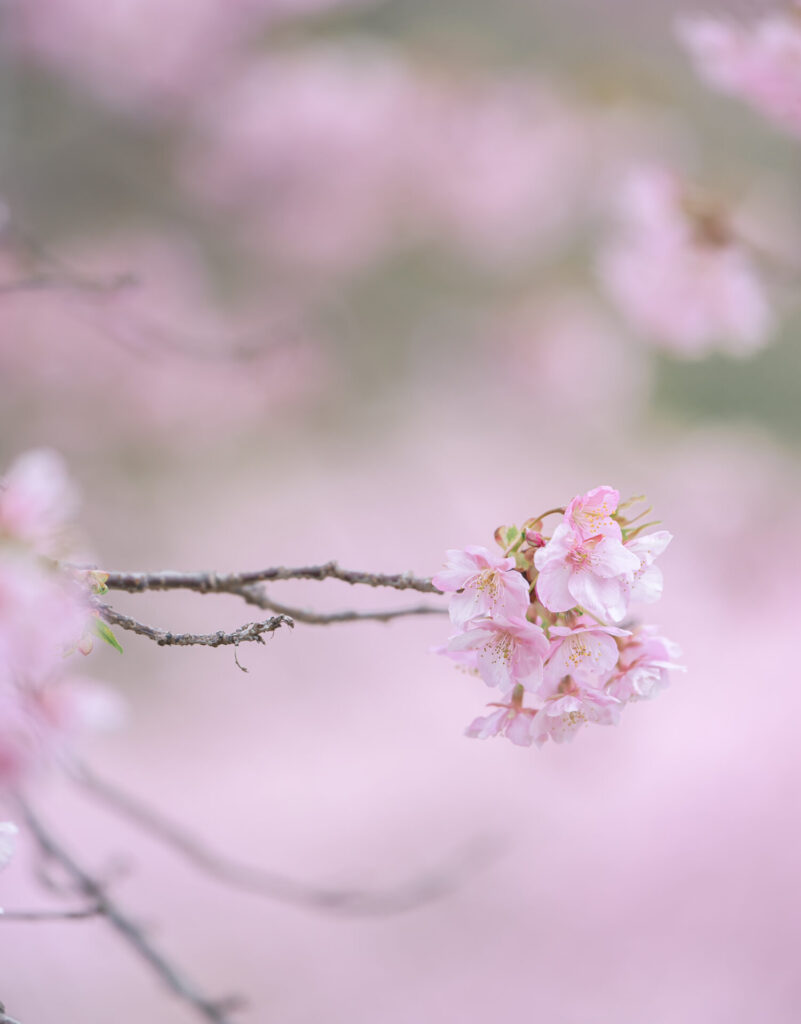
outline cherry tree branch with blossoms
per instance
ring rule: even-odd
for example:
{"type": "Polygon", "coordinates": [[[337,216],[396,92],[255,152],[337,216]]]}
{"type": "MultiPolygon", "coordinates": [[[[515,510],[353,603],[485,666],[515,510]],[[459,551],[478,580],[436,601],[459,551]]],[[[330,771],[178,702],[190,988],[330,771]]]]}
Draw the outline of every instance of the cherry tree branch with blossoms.
{"type": "MultiPolygon", "coordinates": [[[[6,915],[9,923],[102,916],[173,992],[205,1020],[227,1024],[239,1000],[209,998],[168,961],[139,926],[108,894],[108,888],[63,847],[22,795],[30,776],[47,763],[60,763],[74,783],[114,813],[121,815],[218,881],[259,896],[317,910],[357,916],[393,914],[408,910],[453,891],[487,858],[485,848],[380,893],[312,885],[220,855],[165,815],[79,765],[69,755],[81,726],[103,724],[96,693],[68,676],[69,655],[91,653],[97,637],[121,649],[109,625],[135,632],[162,646],[239,646],[299,621],[314,625],[445,613],[429,604],[376,611],[314,612],[277,604],[264,586],[288,580],[336,580],[351,585],[449,595],[449,614],[456,631],[442,652],[501,693],[488,715],[471,723],[467,736],[504,735],[520,746],[570,739],[584,722],[615,724],[625,703],[654,695],[665,684],[678,652],[671,642],[630,619],[630,604],[657,600],[663,580],[654,562],[672,539],[665,530],[646,534],[645,512],[632,517],[612,487],[598,487],[515,527],[500,527],[495,535],[501,554],[476,546],[448,552],[446,566],[432,578],[344,569],[335,562],[299,567],[278,566],[241,572],[108,572],[70,562],[69,524],[77,503],[63,464],[54,453],[39,450],[19,459],[0,483],[0,597],[9,612],[0,623],[0,785],[14,800],[21,822],[45,858],[67,876],[70,892],[87,900],[86,906],[58,911],[17,909],[6,915]],[[108,592],[177,591],[230,595],[276,614],[229,632],[179,634],[148,626],[100,600],[108,592]],[[545,533],[544,520],[561,517],[550,535],[545,533]]],[[[0,868],[11,856],[16,825],[0,824],[0,868]]]]}

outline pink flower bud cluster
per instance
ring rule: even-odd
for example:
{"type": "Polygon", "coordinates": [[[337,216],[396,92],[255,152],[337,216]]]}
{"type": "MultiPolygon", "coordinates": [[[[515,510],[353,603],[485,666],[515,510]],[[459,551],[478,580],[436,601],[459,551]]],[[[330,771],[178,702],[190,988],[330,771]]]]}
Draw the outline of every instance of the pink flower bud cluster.
{"type": "Polygon", "coordinates": [[[622,512],[617,491],[604,485],[574,498],[565,509],[554,510],[517,527],[501,527],[495,534],[504,554],[498,555],[479,545],[448,552],[446,566],[432,578],[437,589],[450,595],[450,617],[458,631],[440,651],[499,691],[499,699],[489,704],[489,714],[474,720],[466,735],[481,738],[502,734],[521,746],[570,740],[583,723],[616,724],[625,703],[651,697],[668,684],[668,672],[676,667],[677,647],[649,625],[639,625],[629,618],[632,604],[658,601],[662,590],[662,572],[654,562],[672,540],[668,531],[642,532],[650,524],[636,525],[645,513],[629,520],[622,512]],[[543,534],[544,520],[555,513],[562,516],[550,536],[543,534]]]}
{"type": "Polygon", "coordinates": [[[53,556],[67,553],[68,525],[78,501],[61,460],[54,452],[41,450],[28,453],[16,461],[0,481],[0,789],[17,785],[58,754],[81,727],[92,723],[112,701],[92,685],[69,674],[71,652],[91,650],[90,627],[93,619],[84,588],[59,567],[53,556]]]}

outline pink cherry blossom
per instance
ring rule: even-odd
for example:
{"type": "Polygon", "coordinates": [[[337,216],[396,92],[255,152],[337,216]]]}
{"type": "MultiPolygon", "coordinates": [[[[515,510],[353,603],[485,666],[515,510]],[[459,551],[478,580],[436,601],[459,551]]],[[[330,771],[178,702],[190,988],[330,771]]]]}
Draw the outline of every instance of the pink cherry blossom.
{"type": "Polygon", "coordinates": [[[652,563],[665,550],[672,539],[672,535],[667,531],[656,531],[650,534],[640,535],[626,542],[625,547],[640,559],[640,565],[626,585],[629,601],[639,601],[650,603],[657,601],[662,595],[663,578],[661,569],[652,563]]]}
{"type": "Polygon", "coordinates": [[[610,725],[618,722],[622,703],[613,696],[594,689],[581,689],[575,686],[569,692],[557,694],[546,702],[538,711],[531,726],[533,742],[541,746],[549,738],[558,743],[572,740],[579,728],[588,722],[610,725]]]}
{"type": "Polygon", "coordinates": [[[574,497],[565,510],[565,520],[583,540],[600,534],[613,537],[619,540],[621,536],[621,528],[611,517],[616,510],[620,499],[618,491],[608,486],[600,486],[584,494],[574,497]]]}
{"type": "Polygon", "coordinates": [[[516,745],[529,746],[533,743],[532,724],[536,711],[515,703],[488,705],[497,709],[488,715],[476,718],[466,729],[465,734],[473,738],[485,739],[492,736],[504,735],[516,745]]]}
{"type": "Polygon", "coordinates": [[[241,224],[240,230],[257,252],[290,268],[331,276],[356,271],[378,259],[388,244],[396,244],[407,235],[397,225],[398,202],[410,150],[414,150],[419,87],[412,68],[394,51],[363,41],[354,44],[309,46],[251,61],[220,85],[212,100],[198,110],[197,121],[181,164],[188,188],[241,224]]]}
{"type": "Polygon", "coordinates": [[[36,449],[16,459],[0,482],[0,534],[30,545],[40,554],[55,555],[61,553],[64,531],[76,511],[78,504],[77,492],[69,480],[64,462],[56,452],[46,449],[36,449]]]}
{"type": "Polygon", "coordinates": [[[561,681],[568,676],[577,682],[596,686],[600,686],[602,679],[617,665],[619,652],[615,637],[625,637],[630,635],[629,631],[609,626],[583,625],[576,628],[554,626],[550,628],[551,643],[550,652],[544,670],[544,684],[547,689],[556,691],[561,681]]]}
{"type": "Polygon", "coordinates": [[[676,658],[680,656],[680,650],[674,642],[657,634],[655,626],[641,626],[632,637],[621,645],[620,657],[617,670],[607,682],[605,688],[606,692],[622,701],[652,698],[669,684],[669,671],[684,668],[676,664],[676,658]]]}
{"type": "Polygon", "coordinates": [[[539,574],[536,586],[537,597],[547,609],[554,612],[564,612],[579,606],[600,619],[618,621],[624,618],[627,609],[626,580],[640,568],[640,559],[635,553],[627,550],[618,538],[600,535],[583,540],[565,520],[557,526],[548,544],[536,552],[534,562],[539,574]]]}
{"type": "Polygon", "coordinates": [[[593,200],[587,157],[600,132],[591,115],[551,91],[545,84],[519,76],[448,80],[444,75],[425,83],[417,102],[414,123],[407,128],[407,204],[416,213],[424,233],[457,244],[459,252],[485,264],[498,264],[550,252],[564,241],[593,200]],[[458,173],[454,173],[454,158],[458,153],[458,173]]]}
{"type": "Polygon", "coordinates": [[[772,328],[772,318],[765,292],[747,248],[739,242],[719,213],[693,202],[674,175],[660,166],[634,170],[619,191],[621,231],[603,250],[599,262],[600,279],[609,297],[644,339],[691,358],[716,347],[735,355],[748,355],[764,345],[772,328]]]}
{"type": "Polygon", "coordinates": [[[741,98],[778,125],[795,134],[801,134],[801,5],[795,3],[787,13],[771,13],[749,26],[727,19],[708,16],[683,17],[677,24],[678,37],[690,52],[698,72],[710,85],[724,93],[741,98]]]}
{"type": "Polygon", "coordinates": [[[90,612],[82,592],[66,578],[17,551],[0,552],[0,687],[8,683],[38,683],[62,671],[65,654],[79,643],[90,617],[90,612]]]}
{"type": "Polygon", "coordinates": [[[12,789],[38,772],[51,758],[52,743],[50,731],[37,715],[29,694],[18,688],[7,684],[0,686],[0,793],[5,789],[12,789]]]}
{"type": "Polygon", "coordinates": [[[552,287],[542,294],[526,297],[518,305],[505,303],[502,312],[490,322],[486,341],[494,350],[511,396],[524,403],[530,394],[531,381],[536,379],[539,415],[559,419],[562,436],[568,431],[576,438],[591,429],[596,439],[601,431],[611,436],[636,420],[647,401],[652,368],[646,352],[635,349],[623,335],[611,311],[603,305],[602,299],[579,291],[552,287]]]}
{"type": "Polygon", "coordinates": [[[475,666],[486,685],[499,687],[503,693],[511,693],[518,685],[534,693],[542,683],[544,659],[549,649],[548,641],[541,627],[518,618],[506,623],[488,620],[451,639],[446,652],[462,657],[465,652],[476,652],[475,666]]]}
{"type": "Polygon", "coordinates": [[[123,702],[115,694],[94,681],[73,677],[56,677],[36,685],[0,684],[0,789],[12,789],[51,765],[72,748],[81,735],[90,731],[110,729],[118,725],[124,716],[123,702]]]}
{"type": "Polygon", "coordinates": [[[79,84],[106,106],[156,117],[172,114],[217,84],[224,68],[246,49],[251,36],[282,20],[301,17],[345,3],[367,5],[371,0],[284,0],[144,0],[114,0],[113,4],[90,0],[47,0],[45,4],[13,3],[4,5],[4,42],[15,54],[79,84]]]}
{"type": "Polygon", "coordinates": [[[10,822],[0,822],[0,868],[4,867],[10,860],[13,854],[15,837],[18,831],[17,826],[10,822]]]}
{"type": "Polygon", "coordinates": [[[462,627],[473,619],[487,617],[508,621],[525,619],[530,601],[528,584],[522,574],[514,569],[515,559],[501,557],[480,546],[470,546],[463,551],[456,549],[447,551],[446,567],[432,578],[433,585],[443,592],[453,594],[449,606],[450,616],[455,625],[462,627]]]}

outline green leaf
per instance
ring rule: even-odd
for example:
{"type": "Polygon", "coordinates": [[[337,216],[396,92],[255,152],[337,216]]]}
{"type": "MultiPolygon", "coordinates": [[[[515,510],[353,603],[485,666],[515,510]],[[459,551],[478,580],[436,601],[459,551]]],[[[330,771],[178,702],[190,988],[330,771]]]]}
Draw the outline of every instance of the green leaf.
{"type": "Polygon", "coordinates": [[[120,653],[123,654],[123,649],[110,627],[100,619],[95,620],[94,629],[97,635],[120,653]]]}
{"type": "Polygon", "coordinates": [[[506,528],[505,539],[507,549],[516,543],[515,542],[519,540],[521,536],[520,530],[514,526],[506,528]]]}

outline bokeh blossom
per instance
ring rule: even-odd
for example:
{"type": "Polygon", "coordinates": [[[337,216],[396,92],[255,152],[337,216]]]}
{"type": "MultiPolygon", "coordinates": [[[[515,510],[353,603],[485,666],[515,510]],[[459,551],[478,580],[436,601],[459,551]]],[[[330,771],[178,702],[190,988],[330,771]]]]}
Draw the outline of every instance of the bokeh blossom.
{"type": "Polygon", "coordinates": [[[633,170],[621,185],[618,195],[620,227],[602,251],[598,265],[601,282],[610,298],[643,339],[684,357],[696,357],[715,349],[746,356],[765,345],[773,327],[773,315],[752,254],[736,236],[723,213],[697,198],[667,169],[654,165],[633,170]]]}
{"type": "Polygon", "coordinates": [[[692,56],[697,71],[704,80],[719,91],[742,99],[779,126],[796,135],[801,135],[801,4],[792,3],[786,11],[774,11],[748,25],[726,18],[704,15],[686,16],[680,19],[677,26],[678,36],[692,56]]]}
{"type": "Polygon", "coordinates": [[[254,60],[229,77],[194,117],[178,161],[178,172],[188,191],[209,208],[218,210],[263,260],[273,262],[286,274],[310,274],[322,281],[357,275],[398,251],[435,247],[485,269],[515,264],[559,248],[598,198],[596,180],[586,172],[591,144],[607,137],[599,118],[535,78],[510,76],[499,81],[476,74],[468,76],[433,74],[400,51],[364,37],[351,37],[335,46],[320,43],[254,60]]]}
{"type": "Polygon", "coordinates": [[[3,7],[5,42],[16,56],[61,75],[105,105],[148,118],[170,116],[202,94],[246,47],[253,36],[283,21],[304,17],[336,6],[367,5],[370,0],[250,0],[227,2],[209,0],[116,0],[110,5],[89,0],[53,0],[41,5],[12,1],[3,7]]]}
{"type": "Polygon", "coordinates": [[[78,501],[75,489],[69,479],[63,460],[53,450],[39,449],[27,453],[12,464],[0,483],[0,540],[15,540],[39,553],[53,556],[64,553],[65,534],[77,508],[78,501]]]}
{"type": "Polygon", "coordinates": [[[91,649],[88,640],[94,619],[85,588],[51,557],[69,552],[65,542],[77,504],[77,494],[57,453],[38,449],[19,458],[0,482],[0,789],[18,786],[56,759],[84,729],[110,724],[120,716],[119,702],[99,686],[74,672],[75,651],[91,649]]]}

